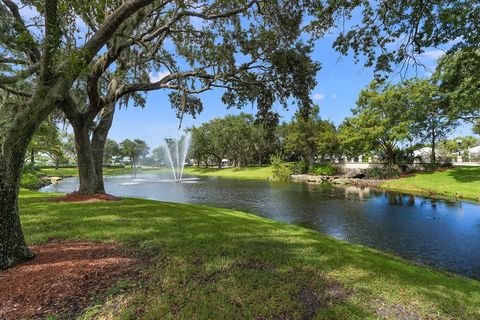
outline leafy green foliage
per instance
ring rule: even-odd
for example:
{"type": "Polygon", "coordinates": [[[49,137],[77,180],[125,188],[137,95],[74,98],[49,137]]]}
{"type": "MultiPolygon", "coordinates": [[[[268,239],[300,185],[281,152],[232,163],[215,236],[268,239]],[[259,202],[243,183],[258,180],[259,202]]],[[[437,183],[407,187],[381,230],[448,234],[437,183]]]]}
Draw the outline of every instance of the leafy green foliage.
{"type": "Polygon", "coordinates": [[[279,155],[272,155],[270,159],[272,168],[272,177],[277,180],[281,181],[285,181],[289,180],[292,173],[292,172],[287,163],[285,163],[279,155]]]}
{"type": "Polygon", "coordinates": [[[376,167],[365,170],[364,173],[368,179],[392,179],[400,177],[400,173],[398,169],[392,168],[381,168],[376,167]]]}
{"type": "Polygon", "coordinates": [[[223,118],[216,118],[205,123],[198,127],[194,127],[189,129],[192,134],[191,154],[197,161],[201,165],[202,160],[205,161],[211,160],[220,166],[222,159],[227,158],[236,166],[241,167],[254,163],[263,164],[267,159],[268,155],[272,153],[275,145],[272,141],[273,138],[268,130],[262,122],[256,122],[252,116],[244,113],[237,115],[228,115],[223,118]]]}
{"type": "Polygon", "coordinates": [[[349,155],[353,155],[374,150],[381,152],[387,163],[392,164],[396,162],[395,154],[398,147],[399,142],[405,142],[410,136],[410,119],[404,117],[408,109],[408,105],[405,101],[405,97],[403,87],[396,87],[387,85],[382,88],[377,82],[372,82],[367,89],[362,90],[357,101],[357,107],[352,110],[353,117],[345,119],[339,129],[339,138],[341,142],[343,150],[349,155]]]}
{"type": "Polygon", "coordinates": [[[23,189],[24,188],[32,190],[36,190],[39,189],[45,185],[45,183],[42,179],[38,174],[33,172],[28,172],[30,173],[23,173],[20,185],[23,189]]]}
{"type": "Polygon", "coordinates": [[[279,134],[283,143],[284,152],[287,157],[294,155],[300,156],[302,160],[306,161],[309,168],[313,167],[315,162],[318,158],[322,160],[337,153],[338,148],[338,144],[335,125],[328,121],[320,119],[318,106],[314,106],[307,110],[301,108],[296,114],[294,119],[289,123],[283,124],[279,130],[279,134]]]}
{"type": "Polygon", "coordinates": [[[39,154],[47,155],[56,166],[68,163],[71,159],[68,155],[65,144],[67,143],[57,125],[52,121],[44,121],[36,131],[31,140],[28,147],[28,157],[31,163],[35,164],[35,157],[39,154]]]}
{"type": "Polygon", "coordinates": [[[459,125],[458,118],[449,117],[448,106],[444,96],[437,86],[429,80],[424,80],[414,79],[404,83],[403,91],[408,103],[408,111],[403,117],[410,120],[411,124],[410,132],[413,138],[417,138],[420,142],[429,143],[433,151],[431,154],[431,162],[436,164],[436,146],[439,140],[444,139],[459,125]]]}
{"type": "Polygon", "coordinates": [[[303,174],[307,172],[308,170],[308,164],[307,162],[303,160],[298,160],[300,161],[297,161],[289,163],[289,167],[291,170],[293,175],[294,174],[303,174]]]}
{"type": "Polygon", "coordinates": [[[477,22],[480,11],[477,0],[460,0],[431,2],[404,0],[394,1],[334,1],[326,5],[320,2],[317,9],[314,13],[314,19],[306,28],[320,36],[324,35],[330,23],[328,12],[333,12],[337,9],[341,10],[337,17],[343,19],[344,25],[340,34],[333,43],[333,47],[344,55],[353,53],[356,61],[361,61],[361,55],[365,56],[364,65],[369,67],[373,66],[379,75],[394,71],[394,66],[402,65],[402,71],[407,64],[420,64],[418,57],[428,48],[448,46],[455,42],[454,49],[470,47],[478,48],[480,42],[478,34],[477,22]],[[352,17],[358,17],[358,22],[351,23],[349,27],[345,27],[346,21],[352,17]]]}
{"type": "Polygon", "coordinates": [[[336,175],[338,173],[338,169],[331,165],[326,164],[322,165],[318,165],[311,169],[310,172],[311,173],[315,175],[319,175],[332,176],[336,175]]]}
{"type": "Polygon", "coordinates": [[[440,60],[433,76],[433,80],[438,84],[444,99],[444,108],[448,116],[452,119],[456,119],[475,120],[480,118],[480,109],[479,105],[480,99],[480,80],[478,76],[480,73],[480,49],[474,46],[446,54],[440,60]]]}
{"type": "Polygon", "coordinates": [[[371,168],[364,171],[365,176],[370,179],[382,179],[380,180],[388,179],[392,179],[400,177],[400,173],[398,169],[392,168],[371,168]]]}
{"type": "Polygon", "coordinates": [[[122,141],[119,146],[122,154],[130,159],[132,166],[136,166],[138,162],[140,157],[147,155],[149,151],[149,148],[145,141],[138,139],[133,140],[127,139],[123,141],[122,141]]]}
{"type": "Polygon", "coordinates": [[[104,164],[108,164],[120,157],[122,156],[122,151],[120,147],[116,141],[109,139],[107,139],[105,143],[104,149],[103,160],[104,164]]]}

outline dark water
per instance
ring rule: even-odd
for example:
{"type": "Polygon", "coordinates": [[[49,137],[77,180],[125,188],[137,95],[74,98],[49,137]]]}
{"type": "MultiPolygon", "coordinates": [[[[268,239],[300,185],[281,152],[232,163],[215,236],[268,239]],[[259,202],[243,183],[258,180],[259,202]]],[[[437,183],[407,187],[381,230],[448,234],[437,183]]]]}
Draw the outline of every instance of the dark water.
{"type": "MultiPolygon", "coordinates": [[[[450,202],[434,200],[391,192],[384,192],[353,187],[336,187],[328,184],[316,185],[297,183],[277,183],[255,180],[236,180],[213,178],[193,178],[183,183],[165,182],[170,176],[149,173],[137,175],[135,180],[129,176],[107,177],[105,181],[107,193],[119,196],[137,197],[184,203],[206,204],[240,210],[313,229],[346,241],[365,245],[398,255],[413,261],[480,279],[480,205],[467,202],[450,202]]],[[[78,179],[70,178],[57,184],[46,187],[42,191],[51,192],[71,192],[78,188],[78,179]]]]}

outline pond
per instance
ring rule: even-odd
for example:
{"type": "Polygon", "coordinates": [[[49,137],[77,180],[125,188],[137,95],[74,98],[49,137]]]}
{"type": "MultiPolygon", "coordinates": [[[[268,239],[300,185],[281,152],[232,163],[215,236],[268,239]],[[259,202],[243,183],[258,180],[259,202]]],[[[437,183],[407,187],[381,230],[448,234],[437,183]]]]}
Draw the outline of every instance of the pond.
{"type": "MultiPolygon", "coordinates": [[[[187,180],[182,183],[169,182],[170,176],[162,173],[143,173],[133,178],[129,176],[113,176],[105,178],[106,192],[118,196],[135,197],[182,203],[205,204],[239,210],[316,230],[334,237],[353,243],[361,244],[400,256],[414,262],[480,279],[480,205],[468,202],[450,202],[364,188],[333,186],[329,184],[280,183],[257,180],[240,180],[187,176],[187,180]]],[[[68,178],[57,184],[44,187],[43,192],[71,192],[78,189],[78,178],[68,178]]]]}

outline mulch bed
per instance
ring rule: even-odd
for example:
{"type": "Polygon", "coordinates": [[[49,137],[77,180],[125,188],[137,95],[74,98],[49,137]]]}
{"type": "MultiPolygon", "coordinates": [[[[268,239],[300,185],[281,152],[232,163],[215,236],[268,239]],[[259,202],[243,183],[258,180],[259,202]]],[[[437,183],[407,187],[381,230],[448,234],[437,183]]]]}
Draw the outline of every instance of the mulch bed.
{"type": "Polygon", "coordinates": [[[78,192],[73,192],[62,197],[58,197],[50,199],[53,201],[60,202],[73,202],[77,203],[86,202],[111,201],[118,201],[122,199],[122,198],[107,194],[99,194],[87,195],[81,194],[78,192]]]}
{"type": "Polygon", "coordinates": [[[121,280],[139,278],[142,267],[146,264],[144,258],[118,245],[80,241],[53,241],[46,244],[30,247],[36,253],[36,257],[30,261],[19,265],[0,273],[0,320],[41,318],[51,315],[60,315],[62,319],[67,318],[72,318],[90,305],[110,288],[121,280]]]}

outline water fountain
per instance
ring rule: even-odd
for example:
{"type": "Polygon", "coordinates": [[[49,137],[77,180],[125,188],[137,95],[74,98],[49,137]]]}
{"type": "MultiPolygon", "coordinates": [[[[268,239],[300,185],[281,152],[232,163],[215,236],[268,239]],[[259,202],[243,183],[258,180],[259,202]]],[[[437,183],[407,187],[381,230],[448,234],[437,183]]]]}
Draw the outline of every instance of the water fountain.
{"type": "Polygon", "coordinates": [[[172,169],[173,180],[176,182],[180,182],[182,181],[185,162],[191,140],[191,134],[187,132],[187,134],[179,139],[166,139],[166,151],[167,161],[172,169]]]}

